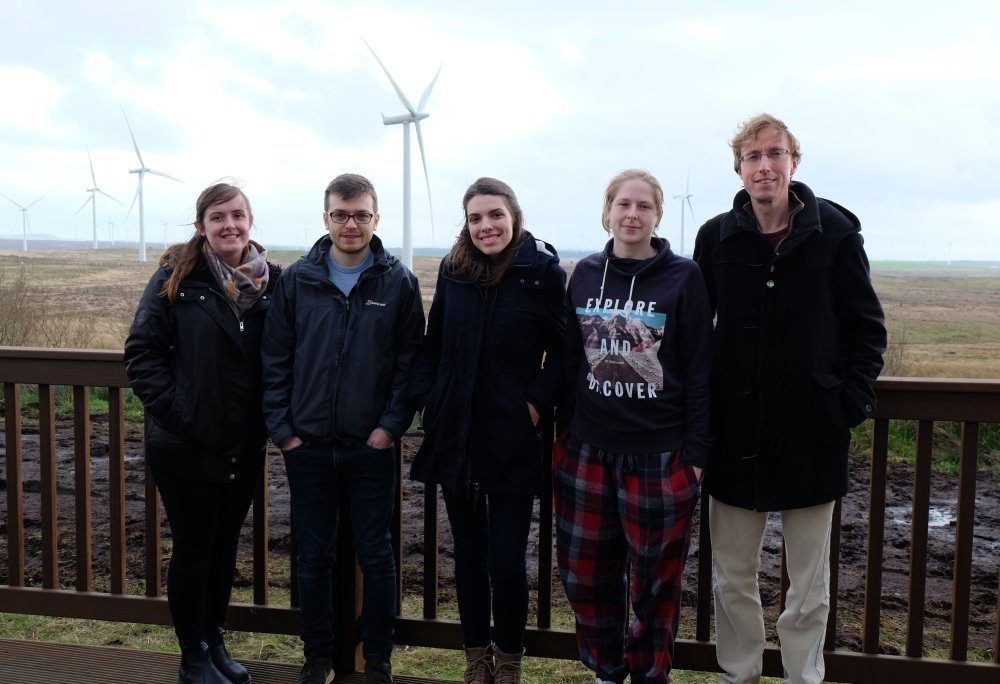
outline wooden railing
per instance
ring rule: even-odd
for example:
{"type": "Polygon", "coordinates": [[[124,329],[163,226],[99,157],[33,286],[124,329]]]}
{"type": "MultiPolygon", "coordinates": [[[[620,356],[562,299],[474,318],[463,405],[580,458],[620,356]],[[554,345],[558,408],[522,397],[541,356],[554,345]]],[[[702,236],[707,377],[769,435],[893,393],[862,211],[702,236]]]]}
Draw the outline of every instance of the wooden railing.
{"type": "MultiPolygon", "coordinates": [[[[126,442],[125,399],[128,385],[120,352],[0,348],[0,380],[3,384],[6,487],[0,489],[0,612],[84,618],[169,625],[169,613],[163,596],[161,518],[157,493],[149,477],[143,481],[144,517],[138,524],[126,516],[126,442]],[[72,443],[74,466],[72,531],[59,526],[56,468],[60,450],[55,395],[57,386],[72,387],[72,443]],[[98,504],[92,495],[95,472],[105,475],[103,457],[95,459],[90,402],[90,388],[107,388],[108,408],[107,450],[108,501],[98,504]],[[38,486],[25,487],[25,425],[22,386],[37,385],[38,486]],[[25,523],[25,496],[38,496],[41,529],[29,529],[25,523]],[[127,525],[143,528],[141,559],[128,556],[127,525]],[[95,543],[109,556],[106,574],[93,575],[95,543]],[[33,567],[40,563],[40,580],[26,581],[29,548],[33,567]],[[72,579],[62,572],[72,566],[72,579]]],[[[857,634],[838,633],[837,579],[841,571],[840,504],[836,509],[831,561],[832,599],[826,654],[828,680],[860,683],[953,681],[973,684],[1000,681],[1000,620],[993,609],[990,661],[969,662],[971,568],[975,545],[976,483],[980,423],[1000,423],[1000,381],[885,378],[878,381],[879,406],[873,423],[863,612],[857,634]],[[933,427],[938,420],[961,423],[948,657],[925,658],[925,610],[933,427]],[[882,580],[890,422],[899,420],[916,422],[906,614],[906,642],[899,655],[885,654],[882,645],[882,580]],[[849,635],[859,645],[852,650],[835,646],[849,635]]],[[[269,515],[288,513],[269,510],[267,473],[253,506],[252,603],[232,605],[229,620],[230,629],[286,634],[298,633],[297,595],[292,584],[290,605],[274,605],[269,594],[272,586],[268,526],[269,515]]],[[[438,618],[439,563],[438,550],[439,501],[436,491],[424,493],[423,540],[423,607],[421,617],[398,617],[396,644],[457,649],[462,639],[457,622],[438,618]]],[[[525,638],[529,655],[575,660],[576,648],[572,632],[552,627],[552,608],[560,598],[552,593],[552,510],[549,496],[540,502],[537,612],[525,638]]],[[[674,663],[678,669],[717,671],[711,629],[711,553],[706,524],[702,524],[691,563],[697,564],[693,638],[678,640],[674,663]]],[[[360,577],[349,563],[341,563],[337,587],[339,610],[358,616],[360,577]]],[[[360,663],[356,639],[345,640],[336,670],[350,672],[360,663]]],[[[780,654],[775,646],[765,652],[765,675],[781,676],[780,654]]],[[[412,521],[402,519],[399,505],[394,525],[397,559],[401,560],[400,535],[412,521]]],[[[339,558],[351,558],[349,540],[343,538],[339,558]]],[[[399,501],[408,482],[400,477],[399,501]]],[[[998,572],[994,572],[993,592],[996,596],[998,572]]]]}

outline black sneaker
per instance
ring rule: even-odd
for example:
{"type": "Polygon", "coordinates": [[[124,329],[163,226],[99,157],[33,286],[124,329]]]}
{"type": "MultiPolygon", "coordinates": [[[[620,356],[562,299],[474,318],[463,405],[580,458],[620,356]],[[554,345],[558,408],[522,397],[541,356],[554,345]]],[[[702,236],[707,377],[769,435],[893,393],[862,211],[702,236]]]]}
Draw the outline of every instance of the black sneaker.
{"type": "Polygon", "coordinates": [[[334,673],[332,669],[332,664],[330,659],[322,656],[309,656],[301,670],[297,684],[330,684],[334,678],[334,673]]]}
{"type": "Polygon", "coordinates": [[[391,663],[387,661],[366,660],[365,667],[365,684],[392,684],[393,682],[391,671],[391,663]]]}

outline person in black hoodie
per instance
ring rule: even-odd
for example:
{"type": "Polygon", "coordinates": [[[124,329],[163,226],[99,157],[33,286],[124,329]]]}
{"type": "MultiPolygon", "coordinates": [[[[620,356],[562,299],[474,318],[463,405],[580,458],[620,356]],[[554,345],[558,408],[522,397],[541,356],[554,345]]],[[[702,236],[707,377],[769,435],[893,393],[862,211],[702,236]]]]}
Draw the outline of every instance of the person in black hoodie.
{"type": "Polygon", "coordinates": [[[692,516],[699,497],[701,475],[711,442],[709,430],[709,384],[712,322],[704,283],[694,262],[673,253],[667,241],[653,234],[663,215],[663,190],[656,178],[642,170],[625,170],[610,180],[605,193],[603,226],[612,236],[604,250],[578,262],[569,281],[566,347],[567,395],[558,416],[559,438],[552,454],[558,561],[562,582],[575,614],[577,641],[582,662],[596,673],[598,682],[669,682],[680,609],[682,573],[689,545],[692,516]],[[635,617],[628,626],[629,600],[635,617]]]}
{"type": "Polygon", "coordinates": [[[715,361],[712,382],[713,423],[717,440],[710,454],[706,482],[712,543],[718,662],[724,671],[719,681],[731,683],[759,681],[766,640],[757,574],[768,511],[780,512],[789,588],[776,626],[786,680],[794,684],[819,684],[825,675],[823,652],[830,601],[830,542],[835,502],[847,492],[850,428],[870,417],[875,407],[874,383],[881,369],[887,340],[883,312],[871,280],[858,219],[843,207],[815,196],[808,186],[792,179],[801,158],[799,142],[782,121],[764,112],[745,121],[731,140],[734,167],[743,184],[730,210],[707,221],[698,232],[693,256],[702,269],[716,321],[714,337],[715,361]]]}
{"type": "Polygon", "coordinates": [[[425,437],[412,465],[411,478],[432,485],[441,484],[454,539],[456,588],[467,659],[466,682],[477,684],[516,684],[519,680],[528,605],[526,554],[534,498],[542,491],[542,426],[550,422],[562,377],[565,275],[553,246],[536,239],[523,228],[524,216],[512,189],[500,180],[481,177],[468,188],[463,199],[465,223],[451,251],[441,262],[426,335],[413,378],[414,397],[422,409],[425,437]],[[490,629],[491,606],[495,629],[490,629]]]}
{"type": "Polygon", "coordinates": [[[247,684],[252,680],[245,668],[230,657],[223,642],[223,630],[233,582],[240,531],[262,472],[267,439],[262,412],[260,343],[265,317],[278,269],[266,261],[266,250],[249,237],[254,215],[243,190],[226,182],[204,189],[196,203],[195,233],[187,243],[171,245],[164,253],[141,298],[123,350],[126,369],[133,391],[147,409],[146,460],[160,494],[170,527],[173,544],[167,578],[167,597],[182,656],[178,684],[247,684]]]}

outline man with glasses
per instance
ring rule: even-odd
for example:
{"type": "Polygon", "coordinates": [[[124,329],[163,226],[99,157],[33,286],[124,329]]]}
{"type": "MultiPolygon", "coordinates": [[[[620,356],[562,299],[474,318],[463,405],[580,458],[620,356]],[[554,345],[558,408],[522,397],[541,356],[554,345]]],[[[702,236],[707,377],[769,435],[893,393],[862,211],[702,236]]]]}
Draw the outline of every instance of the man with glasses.
{"type": "Polygon", "coordinates": [[[757,575],[768,512],[780,513],[789,588],[777,626],[786,683],[817,684],[824,678],[823,647],[830,602],[830,535],[835,502],[847,492],[850,429],[871,416],[875,405],[874,383],[882,367],[886,340],[883,311],[872,285],[858,219],[843,207],[815,196],[809,187],[791,179],[801,160],[800,145],[781,120],[762,113],[744,122],[731,141],[735,170],[744,184],[730,211],[705,222],[698,233],[693,257],[702,270],[715,320],[712,417],[715,440],[705,471],[713,560],[717,655],[722,672],[719,683],[757,683],[761,677],[765,632],[757,575]]]}
{"type": "MultiPolygon", "coordinates": [[[[392,682],[390,660],[396,608],[396,571],[389,530],[396,488],[395,442],[409,427],[414,411],[408,396],[408,378],[425,329],[420,291],[416,276],[386,251],[374,233],[379,223],[377,196],[369,180],[357,174],[341,174],[326,189],[323,219],[327,232],[306,255],[283,271],[268,313],[262,346],[265,418],[270,436],[283,453],[291,496],[291,505],[298,545],[298,579],[302,641],[306,661],[299,678],[299,684],[328,684],[333,679],[332,664],[335,642],[332,594],[339,513],[344,505],[349,512],[355,547],[364,579],[361,625],[366,684],[392,682]]],[[[347,636],[354,632],[351,623],[341,621],[347,636]]]]}

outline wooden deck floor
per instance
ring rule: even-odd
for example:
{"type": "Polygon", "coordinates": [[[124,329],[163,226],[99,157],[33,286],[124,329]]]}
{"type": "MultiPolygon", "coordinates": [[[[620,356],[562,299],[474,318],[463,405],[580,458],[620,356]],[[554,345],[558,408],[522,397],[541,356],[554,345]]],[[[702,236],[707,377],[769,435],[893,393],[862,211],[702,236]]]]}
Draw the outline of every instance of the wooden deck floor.
{"type": "MultiPolygon", "coordinates": [[[[78,684],[168,684],[176,681],[179,658],[177,654],[120,648],[0,639],[0,684],[49,684],[67,682],[78,684]]],[[[242,661],[251,674],[254,684],[296,684],[300,664],[253,661],[242,661]]],[[[396,684],[443,684],[441,680],[394,675],[396,684]]],[[[363,684],[363,674],[353,674],[336,677],[336,684],[363,684]]]]}

